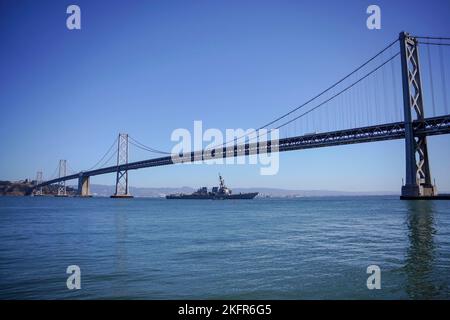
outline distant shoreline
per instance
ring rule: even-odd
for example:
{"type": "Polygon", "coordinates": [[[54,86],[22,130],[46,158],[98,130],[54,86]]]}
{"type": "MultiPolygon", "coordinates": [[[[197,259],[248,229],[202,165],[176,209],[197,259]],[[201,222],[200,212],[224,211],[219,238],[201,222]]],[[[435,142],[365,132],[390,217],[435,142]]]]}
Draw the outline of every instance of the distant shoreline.
{"type": "MultiPolygon", "coordinates": [[[[233,193],[258,192],[259,194],[255,199],[269,198],[274,199],[291,199],[302,198],[325,197],[344,197],[367,196],[399,196],[400,192],[388,191],[368,191],[360,192],[332,190],[297,190],[277,188],[259,187],[252,188],[248,187],[246,188],[233,188],[233,193]]],[[[130,193],[137,198],[164,198],[167,194],[180,193],[190,194],[196,190],[190,187],[182,187],[178,188],[172,187],[130,187],[130,193]]],[[[21,181],[0,181],[0,196],[30,196],[36,181],[24,180],[21,181]]],[[[109,185],[91,184],[91,195],[94,197],[108,197],[113,194],[115,190],[115,186],[109,185]]],[[[47,186],[43,188],[44,195],[55,195],[57,192],[57,185],[53,186],[47,186]]],[[[70,196],[76,196],[76,186],[67,186],[67,191],[70,196]]],[[[442,190],[442,194],[449,193],[442,190]]]]}

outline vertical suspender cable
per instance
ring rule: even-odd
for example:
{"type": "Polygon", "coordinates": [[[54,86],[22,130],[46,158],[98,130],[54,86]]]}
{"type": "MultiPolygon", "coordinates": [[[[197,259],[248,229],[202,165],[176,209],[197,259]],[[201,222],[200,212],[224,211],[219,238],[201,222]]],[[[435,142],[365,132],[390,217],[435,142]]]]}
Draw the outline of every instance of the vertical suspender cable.
{"type": "Polygon", "coordinates": [[[447,96],[446,89],[447,91],[445,72],[445,65],[443,57],[443,51],[442,46],[439,46],[440,65],[441,71],[441,75],[442,81],[444,102],[445,109],[445,113],[448,114],[449,112],[448,107],[447,96]]]}
{"type": "Polygon", "coordinates": [[[435,102],[434,89],[433,78],[432,67],[432,63],[430,46],[428,44],[427,48],[428,64],[430,81],[431,91],[432,108],[433,112],[433,116],[436,116],[435,102]]]}
{"type": "Polygon", "coordinates": [[[399,119],[398,117],[397,121],[401,121],[402,118],[401,113],[401,107],[400,109],[401,104],[399,104],[397,93],[397,79],[395,69],[395,60],[393,60],[389,63],[391,64],[391,68],[393,87],[393,96],[394,102],[393,106],[395,109],[395,116],[399,116],[399,119]]]}

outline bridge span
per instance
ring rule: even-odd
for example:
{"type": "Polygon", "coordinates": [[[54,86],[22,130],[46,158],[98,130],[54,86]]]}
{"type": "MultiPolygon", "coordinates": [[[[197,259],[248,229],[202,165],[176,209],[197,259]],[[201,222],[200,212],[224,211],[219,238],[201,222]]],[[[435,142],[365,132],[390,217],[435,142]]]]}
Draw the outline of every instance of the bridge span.
{"type": "MultiPolygon", "coordinates": [[[[90,177],[116,172],[116,197],[128,197],[128,171],[145,168],[200,161],[211,159],[236,157],[269,152],[280,152],[400,139],[405,139],[405,183],[402,187],[402,198],[406,199],[425,198],[437,196],[436,186],[432,184],[428,157],[427,136],[450,134],[450,111],[448,107],[447,96],[446,70],[441,47],[450,46],[450,38],[413,36],[402,31],[398,38],[377,54],[328,88],[301,105],[261,127],[288,128],[299,123],[302,129],[315,127],[314,133],[292,134],[277,140],[269,140],[266,147],[262,147],[257,143],[246,143],[229,146],[221,145],[214,149],[199,150],[181,155],[176,155],[165,152],[163,156],[132,162],[128,162],[128,135],[120,134],[118,139],[116,164],[66,175],[66,160],[60,160],[59,177],[45,181],[36,181],[35,190],[51,184],[60,184],[59,194],[65,195],[65,181],[78,179],[78,192],[80,196],[89,196],[90,177]],[[425,117],[424,107],[425,101],[423,86],[423,77],[419,56],[419,44],[428,47],[428,73],[426,77],[430,85],[432,117],[425,117]],[[396,101],[388,104],[386,91],[397,97],[394,64],[398,56],[400,61],[402,109],[396,101]],[[363,121],[370,122],[384,114],[387,119],[391,113],[400,111],[396,121],[387,121],[370,125],[355,125],[363,121]],[[439,47],[440,65],[439,70],[433,70],[432,56],[429,47],[439,47]],[[432,76],[440,73],[442,100],[436,103],[436,83],[432,76]],[[323,123],[339,123],[343,124],[338,130],[323,130],[323,123]],[[385,70],[388,65],[392,66],[391,83],[387,80],[385,70]],[[382,60],[372,69],[367,69],[378,59],[382,60]],[[400,48],[397,53],[394,47],[398,43],[400,48]],[[337,114],[331,115],[334,107],[337,114]],[[375,103],[383,99],[384,103],[375,103]]],[[[154,152],[156,150],[145,146],[145,150],[154,152]]]]}
{"type": "MultiPolygon", "coordinates": [[[[257,143],[237,145],[220,150],[223,158],[242,156],[270,152],[272,148],[278,148],[279,152],[325,147],[401,139],[405,139],[405,124],[401,122],[343,130],[331,132],[319,133],[280,139],[276,141],[268,141],[269,148],[259,148],[257,143]]],[[[184,161],[177,161],[178,155],[176,157],[168,156],[155,158],[97,169],[88,171],[82,171],[78,173],[57,178],[43,182],[35,187],[36,188],[65,181],[79,179],[79,194],[83,196],[88,196],[87,189],[82,187],[89,177],[121,171],[135,170],[145,168],[200,161],[212,159],[206,155],[214,151],[218,152],[220,151],[216,149],[191,152],[189,157],[182,157],[184,161]]],[[[450,115],[430,118],[426,118],[423,122],[414,121],[413,126],[415,135],[420,135],[429,136],[446,134],[450,134],[450,115]]]]}

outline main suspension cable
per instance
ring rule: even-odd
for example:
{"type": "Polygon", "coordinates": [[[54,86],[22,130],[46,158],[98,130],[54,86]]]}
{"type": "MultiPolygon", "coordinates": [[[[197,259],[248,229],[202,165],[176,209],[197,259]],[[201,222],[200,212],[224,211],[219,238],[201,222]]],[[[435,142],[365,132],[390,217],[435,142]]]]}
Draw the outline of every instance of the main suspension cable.
{"type": "Polygon", "coordinates": [[[400,53],[400,51],[393,56],[371,71],[364,76],[337,93],[313,108],[294,118],[284,123],[277,127],[275,128],[278,129],[296,120],[313,111],[327,103],[348,90],[369,76],[377,71],[385,65],[397,57],[400,53]]]}
{"type": "MultiPolygon", "coordinates": [[[[366,66],[387,50],[397,43],[398,39],[395,39],[383,49],[376,54],[351,72],[318,94],[308,100],[297,107],[284,114],[260,127],[252,130],[257,132],[262,129],[266,128],[284,118],[288,116],[307,105],[329,91],[347,79],[366,66]]],[[[245,136],[245,135],[225,142],[212,148],[216,148],[225,145],[233,141],[240,139],[245,136]]],[[[258,136],[259,138],[259,133],[258,136]]]]}
{"type": "Polygon", "coordinates": [[[154,153],[163,154],[172,154],[169,152],[163,151],[147,146],[144,144],[129,136],[129,138],[131,141],[130,143],[135,146],[143,150],[154,153]]]}
{"type": "Polygon", "coordinates": [[[90,171],[97,167],[106,157],[111,151],[114,146],[116,145],[117,141],[118,138],[116,138],[113,143],[107,151],[100,159],[95,165],[85,171],[90,171]]]}

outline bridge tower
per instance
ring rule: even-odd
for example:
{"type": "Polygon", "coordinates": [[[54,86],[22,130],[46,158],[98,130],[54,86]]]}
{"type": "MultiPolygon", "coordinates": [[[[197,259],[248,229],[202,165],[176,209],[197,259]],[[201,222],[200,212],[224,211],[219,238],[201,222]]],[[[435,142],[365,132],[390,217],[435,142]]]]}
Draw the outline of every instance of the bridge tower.
{"type": "MultiPolygon", "coordinates": [[[[65,160],[60,160],[59,163],[59,178],[65,177],[67,173],[66,166],[67,168],[67,161],[65,160]]],[[[63,197],[67,196],[66,189],[66,181],[64,180],[65,181],[60,181],[58,184],[58,191],[57,196],[63,197]]]]}
{"type": "MultiPolygon", "coordinates": [[[[38,171],[36,177],[36,185],[38,185],[42,183],[43,181],[43,173],[42,171],[38,171]]],[[[43,195],[42,187],[40,187],[34,191],[34,195],[39,196],[43,195]]]]}
{"type": "Polygon", "coordinates": [[[405,185],[402,186],[401,194],[401,198],[405,199],[423,196],[432,196],[437,195],[437,190],[431,181],[431,177],[428,154],[427,143],[427,139],[425,135],[414,134],[413,121],[420,127],[424,120],[423,94],[420,69],[418,43],[417,39],[407,33],[403,32],[399,34],[402,75],[404,112],[405,135],[405,154],[406,166],[405,185]]]}
{"type": "Polygon", "coordinates": [[[120,133],[118,139],[117,161],[117,165],[116,184],[115,194],[110,197],[113,198],[133,198],[129,193],[128,178],[128,171],[124,166],[128,164],[128,134],[120,133]]]}

